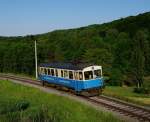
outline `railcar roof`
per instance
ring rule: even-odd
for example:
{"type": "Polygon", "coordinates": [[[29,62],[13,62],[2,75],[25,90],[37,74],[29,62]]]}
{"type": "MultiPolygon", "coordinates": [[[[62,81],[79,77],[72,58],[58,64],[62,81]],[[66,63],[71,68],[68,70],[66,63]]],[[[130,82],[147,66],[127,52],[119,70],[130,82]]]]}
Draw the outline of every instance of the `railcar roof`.
{"type": "Polygon", "coordinates": [[[79,64],[65,63],[45,63],[38,65],[41,67],[48,67],[53,68],[64,69],[77,70],[81,70],[85,68],[90,66],[94,66],[94,64],[89,64],[85,63],[79,64]]]}

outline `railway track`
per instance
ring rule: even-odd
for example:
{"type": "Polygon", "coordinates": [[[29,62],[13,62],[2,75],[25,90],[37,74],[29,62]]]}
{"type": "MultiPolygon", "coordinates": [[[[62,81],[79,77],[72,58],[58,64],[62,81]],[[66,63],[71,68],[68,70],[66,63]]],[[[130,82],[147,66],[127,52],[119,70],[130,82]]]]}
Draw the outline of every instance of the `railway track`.
{"type": "Polygon", "coordinates": [[[15,80],[28,83],[36,85],[40,85],[41,87],[41,83],[37,80],[35,80],[28,78],[20,77],[12,75],[8,75],[0,74],[1,79],[2,78],[15,80]]]}
{"type": "Polygon", "coordinates": [[[110,110],[118,112],[125,115],[136,119],[142,122],[150,122],[150,110],[146,109],[145,108],[133,105],[132,105],[128,103],[121,102],[116,100],[112,100],[106,97],[102,96],[102,97],[101,96],[97,97],[94,97],[84,98],[91,102],[95,103],[99,105],[101,105],[105,107],[110,110]]]}
{"type": "MultiPolygon", "coordinates": [[[[121,100],[114,99],[104,96],[98,96],[90,97],[82,96],[78,96],[81,97],[83,99],[84,99],[94,104],[96,104],[104,107],[110,110],[117,112],[119,112],[119,113],[124,115],[127,116],[134,118],[142,122],[150,122],[150,110],[143,107],[138,106],[125,102],[119,101],[121,100]]],[[[0,74],[1,79],[2,78],[15,80],[28,83],[36,85],[41,86],[41,84],[38,80],[34,80],[27,78],[18,77],[11,75],[4,75],[0,74]]]]}

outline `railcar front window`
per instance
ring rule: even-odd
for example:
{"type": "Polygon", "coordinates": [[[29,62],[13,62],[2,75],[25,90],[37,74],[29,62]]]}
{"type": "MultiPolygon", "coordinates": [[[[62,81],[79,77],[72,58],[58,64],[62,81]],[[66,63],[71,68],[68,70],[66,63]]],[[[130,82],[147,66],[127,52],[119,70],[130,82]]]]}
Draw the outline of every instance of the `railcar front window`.
{"type": "Polygon", "coordinates": [[[96,78],[102,77],[101,76],[101,70],[94,70],[95,79],[96,78]]]}
{"type": "Polygon", "coordinates": [[[86,71],[85,73],[84,71],[85,80],[93,79],[93,72],[91,71],[86,71]]]}

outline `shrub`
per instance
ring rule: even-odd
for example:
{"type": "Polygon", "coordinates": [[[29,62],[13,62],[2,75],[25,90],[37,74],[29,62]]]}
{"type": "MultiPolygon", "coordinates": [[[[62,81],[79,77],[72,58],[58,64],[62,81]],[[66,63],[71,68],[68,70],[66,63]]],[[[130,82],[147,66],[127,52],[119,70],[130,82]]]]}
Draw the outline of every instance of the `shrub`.
{"type": "Polygon", "coordinates": [[[5,101],[1,103],[0,104],[0,114],[5,114],[19,111],[23,111],[29,107],[29,102],[24,100],[16,101],[11,100],[13,101],[11,102],[5,102],[5,101]]]}
{"type": "Polygon", "coordinates": [[[116,69],[112,69],[111,75],[110,78],[110,82],[108,84],[112,86],[122,86],[123,82],[123,76],[120,70],[116,69]]]}
{"type": "Polygon", "coordinates": [[[150,90],[147,88],[143,87],[137,88],[138,87],[134,88],[134,92],[136,93],[145,94],[150,94],[150,90]]]}
{"type": "Polygon", "coordinates": [[[21,111],[27,109],[29,106],[29,102],[24,100],[20,100],[22,101],[18,101],[15,106],[16,108],[16,110],[21,111]]]}

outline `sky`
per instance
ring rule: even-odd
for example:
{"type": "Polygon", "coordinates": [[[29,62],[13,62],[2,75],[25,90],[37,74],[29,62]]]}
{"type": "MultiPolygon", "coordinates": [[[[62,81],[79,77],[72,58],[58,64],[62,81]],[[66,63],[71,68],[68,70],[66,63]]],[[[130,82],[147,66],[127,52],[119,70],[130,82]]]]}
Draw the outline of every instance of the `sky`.
{"type": "Polygon", "coordinates": [[[150,11],[150,0],[0,0],[0,36],[23,36],[33,34],[39,34],[52,31],[54,30],[75,28],[85,26],[92,24],[100,24],[112,21],[121,18],[129,16],[138,15],[138,14],[150,11]]]}

